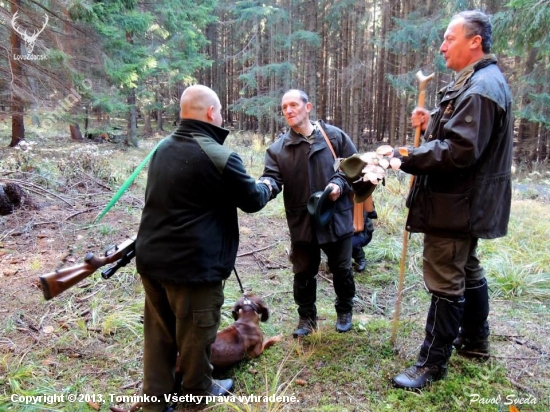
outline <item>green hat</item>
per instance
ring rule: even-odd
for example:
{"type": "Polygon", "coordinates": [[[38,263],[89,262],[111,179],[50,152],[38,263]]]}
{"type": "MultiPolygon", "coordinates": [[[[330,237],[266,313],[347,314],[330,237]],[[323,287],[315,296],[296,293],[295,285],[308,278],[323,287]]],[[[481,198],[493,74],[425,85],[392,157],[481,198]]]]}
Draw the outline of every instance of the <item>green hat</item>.
{"type": "Polygon", "coordinates": [[[363,181],[363,170],[367,164],[364,160],[362,160],[359,154],[355,154],[341,161],[339,166],[341,171],[345,174],[346,178],[351,185],[354,192],[354,200],[356,203],[360,203],[367,199],[372,194],[376,187],[376,185],[369,181],[363,181]]]}
{"type": "Polygon", "coordinates": [[[363,176],[363,170],[367,164],[364,160],[362,160],[359,154],[355,154],[342,160],[339,166],[341,170],[346,176],[351,183],[356,181],[363,176]]]}
{"type": "Polygon", "coordinates": [[[335,207],[335,202],[331,201],[328,197],[332,191],[332,187],[328,187],[323,191],[319,191],[310,196],[307,204],[307,208],[308,212],[312,215],[320,226],[325,226],[329,222],[332,217],[334,213],[335,207]]]}

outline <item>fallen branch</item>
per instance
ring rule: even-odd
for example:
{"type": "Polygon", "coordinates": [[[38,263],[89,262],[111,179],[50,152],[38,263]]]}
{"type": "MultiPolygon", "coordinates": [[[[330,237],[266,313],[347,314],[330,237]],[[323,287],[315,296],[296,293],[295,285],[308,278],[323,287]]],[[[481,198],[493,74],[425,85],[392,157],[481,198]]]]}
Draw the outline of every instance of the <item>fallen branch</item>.
{"type": "Polygon", "coordinates": [[[292,291],[282,291],[278,292],[274,292],[263,296],[263,299],[266,299],[272,296],[279,294],[291,294],[294,292],[292,291]]]}
{"type": "Polygon", "coordinates": [[[0,238],[0,242],[1,241],[11,234],[13,236],[18,236],[24,233],[26,229],[27,230],[30,230],[29,227],[33,228],[37,226],[44,225],[53,224],[58,225],[61,223],[58,221],[48,221],[44,222],[38,222],[36,223],[30,222],[24,225],[15,228],[9,231],[4,233],[0,238]]]}
{"type": "Polygon", "coordinates": [[[361,409],[362,410],[368,411],[368,409],[366,407],[362,406],[363,402],[362,401],[357,399],[353,396],[347,391],[344,391],[348,397],[350,404],[352,399],[355,403],[355,406],[361,409]]]}
{"type": "Polygon", "coordinates": [[[469,354],[477,355],[482,356],[487,358],[492,357],[490,358],[505,359],[528,360],[543,360],[541,359],[548,357],[545,355],[537,357],[532,357],[512,356],[492,355],[482,354],[484,353],[469,352],[469,354]]]}
{"type": "Polygon", "coordinates": [[[29,225],[34,228],[35,226],[46,225],[59,225],[60,222],[53,220],[54,221],[46,222],[28,223],[22,226],[17,227],[11,230],[9,230],[3,233],[0,237],[0,241],[4,240],[6,238],[10,235],[15,236],[19,236],[23,234],[26,227],[28,231],[29,229],[27,228],[29,225]]]}
{"type": "Polygon", "coordinates": [[[510,381],[513,385],[522,390],[526,392],[534,395],[534,391],[526,386],[521,384],[513,379],[510,379],[510,381]]]}
{"type": "Polygon", "coordinates": [[[323,279],[325,280],[332,285],[333,283],[333,281],[325,276],[323,275],[319,272],[317,275],[323,279]]]}
{"type": "Polygon", "coordinates": [[[84,213],[90,212],[94,210],[99,208],[101,206],[96,206],[91,208],[90,208],[77,212],[73,214],[72,214],[65,219],[67,221],[74,217],[84,213]]]}
{"type": "Polygon", "coordinates": [[[524,346],[541,354],[542,355],[549,356],[548,352],[547,352],[536,346],[526,341],[522,341],[517,338],[522,336],[515,336],[511,335],[509,336],[505,336],[506,339],[514,343],[524,346]]]}
{"type": "Polygon", "coordinates": [[[240,253],[242,254],[237,254],[237,257],[240,257],[256,253],[257,252],[262,251],[277,245],[277,243],[273,243],[273,244],[266,246],[262,248],[256,249],[251,251],[240,253]]]}
{"type": "Polygon", "coordinates": [[[5,238],[15,231],[15,229],[14,229],[7,231],[2,234],[2,236],[0,236],[0,241],[4,240],[5,238]]]}
{"type": "Polygon", "coordinates": [[[58,224],[61,222],[57,221],[45,221],[47,222],[42,222],[32,223],[30,224],[34,227],[42,225],[54,224],[58,224]]]}
{"type": "Polygon", "coordinates": [[[111,187],[98,180],[98,179],[92,176],[91,176],[83,170],[81,168],[80,171],[83,174],[96,184],[112,192],[112,191],[111,187]]]}
{"type": "Polygon", "coordinates": [[[132,388],[138,388],[141,383],[141,381],[135,381],[121,387],[120,389],[124,390],[132,388]]]}
{"type": "Polygon", "coordinates": [[[518,335],[500,334],[492,333],[492,336],[497,337],[504,337],[505,339],[514,338],[519,338],[525,336],[523,335],[518,335]]]}
{"type": "Polygon", "coordinates": [[[85,296],[77,299],[78,302],[82,302],[87,300],[105,288],[105,285],[101,285],[98,289],[88,295],[85,296]]]}
{"type": "Polygon", "coordinates": [[[276,269],[286,269],[290,268],[286,265],[280,264],[267,264],[266,263],[265,268],[269,270],[276,269]]]}

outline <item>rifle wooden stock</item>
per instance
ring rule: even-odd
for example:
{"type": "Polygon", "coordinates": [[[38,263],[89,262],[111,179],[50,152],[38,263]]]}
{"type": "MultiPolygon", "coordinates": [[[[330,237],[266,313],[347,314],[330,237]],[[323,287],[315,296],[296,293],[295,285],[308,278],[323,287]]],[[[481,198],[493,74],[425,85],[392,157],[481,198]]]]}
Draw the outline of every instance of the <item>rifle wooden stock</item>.
{"type": "Polygon", "coordinates": [[[84,259],[84,263],[61,269],[39,276],[44,297],[47,301],[75,285],[82,280],[91,275],[99,268],[106,265],[115,263],[126,257],[128,258],[121,266],[127,263],[134,256],[135,244],[135,239],[129,239],[119,245],[115,246],[113,253],[107,253],[105,257],[97,257],[91,252],[87,253],[84,259]]]}

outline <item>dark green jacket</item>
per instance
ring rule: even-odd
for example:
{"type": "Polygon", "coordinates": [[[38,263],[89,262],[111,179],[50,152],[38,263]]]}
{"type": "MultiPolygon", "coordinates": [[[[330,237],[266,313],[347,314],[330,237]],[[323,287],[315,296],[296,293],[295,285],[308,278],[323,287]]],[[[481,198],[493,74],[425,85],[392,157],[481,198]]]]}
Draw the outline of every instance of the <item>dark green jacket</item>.
{"type": "Polygon", "coordinates": [[[229,131],[207,123],[194,120],[183,120],[179,128],[161,144],[152,158],[149,168],[144,207],[136,243],[136,263],[138,272],[143,276],[185,284],[218,282],[227,278],[234,266],[239,242],[239,234],[237,208],[249,213],[258,211],[265,206],[270,197],[269,188],[264,184],[257,184],[254,178],[248,175],[240,157],[223,145],[229,131]]]}

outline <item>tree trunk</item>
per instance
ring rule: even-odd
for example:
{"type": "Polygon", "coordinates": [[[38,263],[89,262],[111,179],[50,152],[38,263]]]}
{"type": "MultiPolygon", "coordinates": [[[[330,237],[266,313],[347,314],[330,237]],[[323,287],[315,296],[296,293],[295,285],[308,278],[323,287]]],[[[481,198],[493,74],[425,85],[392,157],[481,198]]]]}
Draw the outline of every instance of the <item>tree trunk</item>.
{"type": "MultiPolygon", "coordinates": [[[[535,149],[535,144],[530,147],[529,142],[536,140],[536,135],[534,132],[534,124],[529,119],[521,118],[519,125],[517,134],[518,138],[518,145],[516,155],[520,160],[524,160],[532,158],[536,158],[535,149]]],[[[529,53],[527,58],[524,63],[524,72],[527,77],[533,70],[535,65],[538,48],[534,47],[529,53]]],[[[521,107],[525,108],[532,104],[531,93],[526,93],[522,96],[521,103],[521,107]]]]}
{"type": "Polygon", "coordinates": [[[126,144],[131,146],[138,147],[137,138],[137,130],[136,123],[137,119],[136,106],[136,96],[135,89],[130,89],[127,100],[128,106],[128,130],[127,135],[126,144]]]}
{"type": "Polygon", "coordinates": [[[69,125],[70,135],[71,139],[79,141],[79,140],[83,140],[83,137],[78,124],[76,123],[74,123],[69,125]]]}
{"type": "MultiPolygon", "coordinates": [[[[16,56],[21,56],[21,43],[20,38],[12,29],[10,38],[11,48],[10,67],[12,76],[11,95],[12,130],[11,142],[9,146],[14,147],[25,137],[24,116],[24,102],[22,98],[19,94],[22,89],[23,83],[23,71],[19,60],[16,60],[16,56]]],[[[20,0],[14,0],[11,4],[11,11],[13,16],[19,10],[21,2],[20,0]]]]}
{"type": "Polygon", "coordinates": [[[85,110],[85,117],[84,124],[85,134],[86,136],[88,132],[89,122],[89,107],[90,106],[86,105],[85,110]]]}
{"type": "Polygon", "coordinates": [[[151,120],[151,116],[149,112],[147,111],[144,116],[144,122],[143,133],[146,135],[152,135],[153,131],[152,130],[151,120]]]}
{"type": "MultiPolygon", "coordinates": [[[[319,28],[321,40],[321,45],[317,54],[317,60],[319,63],[319,86],[317,102],[317,111],[320,117],[327,121],[328,118],[328,98],[330,91],[330,85],[328,81],[329,77],[329,69],[328,71],[329,64],[326,58],[327,52],[327,24],[326,19],[327,7],[321,7],[319,13],[318,20],[319,18],[319,28]]],[[[291,19],[289,24],[292,24],[291,19]]]]}
{"type": "MultiPolygon", "coordinates": [[[[69,123],[70,138],[73,140],[84,140],[79,125],[76,121],[72,121],[69,123]]],[[[74,35],[74,33],[68,8],[64,8],[65,24],[65,32],[70,36],[74,35]]],[[[64,42],[64,47],[66,47],[66,51],[69,55],[73,55],[73,45],[71,41],[64,42]]],[[[67,73],[67,90],[74,90],[74,84],[72,81],[71,76],[67,73]]],[[[70,108],[70,113],[73,115],[77,114],[78,109],[78,104],[73,104],[70,108]]],[[[80,96],[78,96],[78,100],[80,100],[80,96]]],[[[76,117],[72,116],[72,120],[76,117]]],[[[87,124],[85,128],[87,130],[87,124]]]]}
{"type": "Polygon", "coordinates": [[[160,97],[160,93],[159,89],[160,87],[160,83],[158,77],[156,79],[155,98],[155,102],[157,106],[156,112],[157,120],[157,125],[156,129],[157,133],[161,134],[164,130],[163,129],[163,112],[162,103],[160,97]]]}
{"type": "MultiPolygon", "coordinates": [[[[128,90],[127,102],[128,106],[128,119],[127,133],[126,144],[131,146],[138,147],[137,138],[137,121],[136,100],[136,96],[135,87],[128,90]]],[[[133,36],[133,32],[127,32],[126,35],[127,42],[133,45],[134,43],[133,36]]]]}

